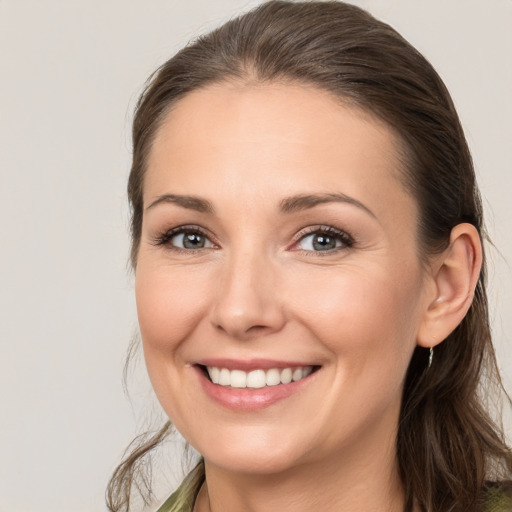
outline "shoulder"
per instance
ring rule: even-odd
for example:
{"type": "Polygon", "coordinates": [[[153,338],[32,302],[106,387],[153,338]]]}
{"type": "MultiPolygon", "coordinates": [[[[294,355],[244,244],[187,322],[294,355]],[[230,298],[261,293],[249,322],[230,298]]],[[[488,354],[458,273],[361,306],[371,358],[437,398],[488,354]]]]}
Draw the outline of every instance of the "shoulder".
{"type": "Polygon", "coordinates": [[[512,480],[507,482],[491,483],[486,486],[485,495],[485,503],[484,512],[512,512],[512,480]]]}
{"type": "Polygon", "coordinates": [[[198,465],[189,473],[180,486],[157,510],[157,512],[193,512],[194,504],[195,500],[200,488],[204,481],[204,464],[201,460],[198,465]]]}

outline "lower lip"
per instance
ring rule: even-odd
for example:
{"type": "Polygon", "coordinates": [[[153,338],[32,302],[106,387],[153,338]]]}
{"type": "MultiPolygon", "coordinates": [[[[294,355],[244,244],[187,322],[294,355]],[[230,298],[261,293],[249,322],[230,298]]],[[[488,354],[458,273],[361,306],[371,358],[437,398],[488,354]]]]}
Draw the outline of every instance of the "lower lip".
{"type": "Polygon", "coordinates": [[[200,379],[201,384],[205,392],[211,399],[224,407],[238,411],[251,411],[260,410],[270,406],[295,394],[311,381],[316,372],[298,381],[292,382],[288,384],[281,384],[254,389],[250,388],[232,388],[214,384],[207,378],[199,367],[195,367],[200,379]]]}

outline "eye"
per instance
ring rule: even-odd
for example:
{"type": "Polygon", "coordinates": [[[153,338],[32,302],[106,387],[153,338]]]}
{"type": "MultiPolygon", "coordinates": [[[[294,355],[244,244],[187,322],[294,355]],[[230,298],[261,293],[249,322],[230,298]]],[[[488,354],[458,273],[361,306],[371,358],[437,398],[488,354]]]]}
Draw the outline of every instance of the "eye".
{"type": "Polygon", "coordinates": [[[185,249],[200,249],[210,247],[214,247],[212,243],[204,234],[197,232],[189,231],[176,234],[171,237],[169,241],[173,246],[185,249]]]}
{"type": "Polygon", "coordinates": [[[155,241],[155,245],[166,245],[173,249],[182,250],[197,250],[215,247],[215,246],[208,236],[201,230],[195,227],[188,227],[184,226],[173,229],[159,236],[155,241]]]}
{"type": "Polygon", "coordinates": [[[347,248],[353,246],[353,240],[347,233],[330,227],[324,228],[317,228],[302,236],[295,246],[295,249],[306,251],[321,252],[331,251],[342,248],[347,248]]]}

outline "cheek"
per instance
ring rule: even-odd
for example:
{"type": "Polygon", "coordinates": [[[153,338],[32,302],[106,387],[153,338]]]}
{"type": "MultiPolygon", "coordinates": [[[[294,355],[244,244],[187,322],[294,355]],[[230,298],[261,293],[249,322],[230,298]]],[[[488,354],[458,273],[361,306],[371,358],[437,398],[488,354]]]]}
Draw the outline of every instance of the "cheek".
{"type": "Polygon", "coordinates": [[[324,403],[323,414],[318,419],[319,423],[331,426],[325,437],[338,443],[340,432],[358,432],[380,420],[394,422],[399,409],[405,374],[416,343],[416,334],[420,317],[421,280],[418,273],[413,272],[402,278],[386,272],[371,272],[370,267],[362,271],[335,272],[329,279],[322,279],[320,275],[303,283],[300,302],[296,301],[296,311],[300,311],[301,321],[314,335],[314,339],[328,349],[331,354],[329,365],[330,385],[329,390],[323,398],[324,403]]]}
{"type": "Polygon", "coordinates": [[[207,298],[209,294],[209,281],[203,278],[199,270],[193,271],[171,271],[165,268],[154,270],[138,267],[136,278],[136,298],[139,323],[148,369],[151,373],[154,358],[164,362],[159,356],[164,354],[168,357],[179,358],[181,344],[199,323],[201,318],[205,315],[207,298]]]}
{"type": "Polygon", "coordinates": [[[372,359],[378,362],[379,358],[398,358],[401,367],[406,365],[413,349],[420,318],[421,276],[417,269],[398,273],[394,268],[373,268],[369,266],[364,268],[352,268],[336,269],[323,275],[319,272],[315,275],[310,273],[307,280],[302,281],[300,289],[290,295],[295,297],[295,309],[300,311],[304,322],[322,343],[338,356],[351,355],[365,361],[372,359]]]}
{"type": "Polygon", "coordinates": [[[177,428],[182,432],[187,433],[185,418],[201,415],[201,410],[195,410],[195,400],[186,384],[188,378],[185,374],[187,370],[186,361],[182,348],[189,337],[206,313],[205,298],[209,296],[207,284],[198,271],[172,271],[168,268],[152,269],[139,264],[135,281],[137,310],[146,366],[152,386],[160,403],[177,428]]]}

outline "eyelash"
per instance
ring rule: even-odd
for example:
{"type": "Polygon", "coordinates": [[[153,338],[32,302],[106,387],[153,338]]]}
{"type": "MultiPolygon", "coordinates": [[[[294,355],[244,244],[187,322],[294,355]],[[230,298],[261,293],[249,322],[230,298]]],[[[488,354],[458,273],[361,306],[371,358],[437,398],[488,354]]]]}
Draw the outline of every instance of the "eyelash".
{"type": "MultiPolygon", "coordinates": [[[[300,249],[291,249],[309,254],[314,254],[320,256],[331,254],[340,250],[351,248],[355,242],[351,235],[344,231],[335,228],[331,226],[312,226],[299,233],[295,238],[292,246],[295,246],[312,234],[325,235],[336,239],[341,242],[342,246],[322,251],[315,251],[300,249]]],[[[202,228],[195,225],[184,225],[171,229],[160,234],[154,239],[153,244],[156,246],[167,246],[174,251],[188,254],[198,252],[204,248],[195,249],[178,247],[170,243],[175,236],[182,234],[194,234],[202,236],[209,240],[214,248],[219,246],[212,240],[211,235],[202,228]]]]}

